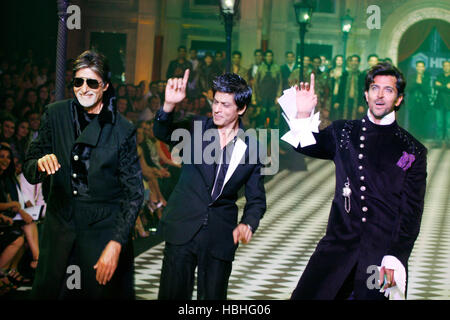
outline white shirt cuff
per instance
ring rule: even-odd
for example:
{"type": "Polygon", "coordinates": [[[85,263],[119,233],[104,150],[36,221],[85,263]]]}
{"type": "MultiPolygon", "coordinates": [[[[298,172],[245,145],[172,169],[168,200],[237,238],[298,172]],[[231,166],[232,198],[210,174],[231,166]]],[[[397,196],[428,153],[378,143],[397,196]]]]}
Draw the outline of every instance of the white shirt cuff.
{"type": "Polygon", "coordinates": [[[286,117],[284,117],[289,126],[290,131],[285,134],[281,139],[296,148],[300,144],[301,147],[305,147],[316,143],[313,133],[319,133],[319,126],[320,122],[319,117],[319,112],[313,114],[314,110],[309,118],[298,119],[296,118],[290,120],[286,117]]]}
{"type": "Polygon", "coordinates": [[[394,270],[394,278],[396,285],[385,290],[381,287],[380,292],[385,293],[385,296],[392,300],[405,300],[406,280],[406,272],[405,268],[401,262],[394,256],[390,255],[387,255],[382,258],[381,267],[385,267],[386,269],[390,269],[394,270]]]}

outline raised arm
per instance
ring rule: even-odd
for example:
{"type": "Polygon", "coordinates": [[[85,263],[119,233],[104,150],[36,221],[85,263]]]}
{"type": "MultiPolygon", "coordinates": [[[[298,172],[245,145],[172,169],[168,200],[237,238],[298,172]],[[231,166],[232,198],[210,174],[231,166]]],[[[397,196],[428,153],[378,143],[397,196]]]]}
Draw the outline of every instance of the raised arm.
{"type": "Polygon", "coordinates": [[[163,112],[169,113],[174,110],[176,104],[182,101],[186,96],[186,89],[190,71],[189,69],[186,69],[183,78],[172,78],[168,80],[165,92],[165,101],[163,107],[163,112]]]}
{"type": "Polygon", "coordinates": [[[162,109],[158,110],[155,119],[153,130],[155,137],[167,144],[174,144],[171,140],[171,136],[173,131],[178,127],[189,127],[187,124],[183,123],[176,125],[173,124],[173,118],[172,114],[176,104],[182,101],[186,96],[186,89],[190,71],[189,69],[186,69],[183,78],[172,78],[168,80],[165,93],[165,101],[162,109]]]}

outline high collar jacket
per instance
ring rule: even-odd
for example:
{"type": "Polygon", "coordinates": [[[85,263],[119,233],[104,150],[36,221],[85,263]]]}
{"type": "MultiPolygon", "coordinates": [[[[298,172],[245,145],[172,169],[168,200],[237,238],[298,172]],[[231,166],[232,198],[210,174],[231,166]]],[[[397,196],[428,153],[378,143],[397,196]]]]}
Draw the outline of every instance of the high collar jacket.
{"type": "Polygon", "coordinates": [[[135,127],[117,113],[113,103],[103,105],[101,113],[87,125],[83,131],[77,130],[78,123],[75,101],[65,100],[48,105],[43,115],[38,137],[31,143],[24,165],[24,175],[30,183],[35,184],[50,178],[50,188],[47,200],[47,210],[39,263],[44,267],[38,269],[36,287],[43,287],[40,293],[46,292],[50,298],[54,298],[58,293],[68,258],[74,245],[83,248],[89,248],[89,253],[85,257],[91,256],[91,260],[81,261],[82,271],[90,270],[109,241],[114,240],[122,244],[122,253],[128,257],[119,259],[119,265],[132,273],[132,249],[130,245],[131,231],[134,227],[136,218],[143,201],[143,188],[142,175],[137,153],[135,127]],[[38,173],[37,160],[48,154],[55,154],[61,167],[56,173],[47,177],[45,173],[38,173]]]}
{"type": "Polygon", "coordinates": [[[238,138],[234,146],[233,154],[226,173],[224,186],[219,196],[213,201],[211,194],[215,179],[215,170],[214,164],[210,164],[202,157],[211,145],[209,140],[204,138],[204,133],[211,129],[218,131],[211,118],[203,117],[196,117],[184,124],[173,122],[173,115],[165,113],[160,110],[156,115],[154,127],[154,133],[157,138],[168,144],[175,144],[171,137],[175,129],[184,128],[191,138],[184,151],[190,152],[190,163],[183,163],[179,180],[169,199],[160,222],[160,231],[165,241],[174,244],[184,244],[190,240],[206,221],[211,239],[209,252],[217,258],[230,261],[234,259],[234,254],[237,247],[234,243],[232,233],[237,224],[238,208],[236,204],[239,189],[245,185],[246,202],[242,217],[239,223],[248,224],[255,232],[266,209],[266,202],[263,178],[261,171],[262,165],[258,158],[257,142],[247,135],[244,140],[238,138]]]}
{"type": "Polygon", "coordinates": [[[407,263],[419,231],[423,210],[426,185],[426,148],[395,122],[389,125],[377,125],[371,122],[367,116],[360,120],[338,120],[315,135],[317,143],[308,147],[295,149],[303,154],[318,158],[333,160],[336,167],[336,184],[326,233],[319,243],[298,285],[296,294],[298,299],[333,299],[350,271],[356,266],[355,294],[360,298],[378,298],[383,296],[377,290],[368,290],[366,282],[369,276],[366,269],[372,265],[379,266],[385,254],[395,256],[407,269],[407,263]],[[343,189],[347,182],[351,190],[350,201],[346,204],[343,189]]]}

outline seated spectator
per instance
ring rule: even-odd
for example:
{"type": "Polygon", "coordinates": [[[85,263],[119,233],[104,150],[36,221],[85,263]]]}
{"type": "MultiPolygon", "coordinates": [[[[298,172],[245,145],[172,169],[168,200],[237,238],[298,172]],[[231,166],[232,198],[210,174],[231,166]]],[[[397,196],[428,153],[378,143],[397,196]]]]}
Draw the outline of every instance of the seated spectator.
{"type": "Polygon", "coordinates": [[[30,141],[29,130],[29,122],[25,119],[21,119],[16,122],[15,129],[15,134],[12,139],[11,146],[12,151],[13,149],[13,153],[22,163],[25,159],[25,155],[30,141]]]}
{"type": "Polygon", "coordinates": [[[1,121],[1,125],[0,142],[5,142],[9,144],[12,142],[15,130],[15,119],[10,115],[5,115],[0,121],[1,121]]]}
{"type": "Polygon", "coordinates": [[[40,112],[37,101],[38,101],[36,90],[32,88],[30,88],[25,91],[24,96],[24,97],[21,104],[21,108],[19,112],[19,116],[22,117],[24,116],[26,112],[33,110],[40,112]]]}
{"type": "Polygon", "coordinates": [[[8,276],[8,269],[10,266],[12,261],[24,243],[22,230],[15,225],[12,218],[20,208],[20,204],[16,201],[12,201],[7,197],[5,179],[6,176],[14,175],[14,167],[10,165],[11,163],[11,151],[6,145],[0,144],[0,293],[1,295],[6,293],[12,289],[17,289],[17,285],[11,282],[14,279],[8,276]]]}
{"type": "Polygon", "coordinates": [[[125,85],[119,85],[117,88],[116,92],[116,96],[118,97],[125,96],[125,97],[127,96],[127,92],[126,87],[125,85]]]}
{"type": "MultiPolygon", "coordinates": [[[[0,144],[0,168],[1,172],[0,177],[0,203],[12,206],[12,210],[7,211],[3,213],[13,218],[17,217],[18,219],[14,221],[13,226],[22,229],[33,257],[30,265],[34,270],[37,266],[39,256],[38,233],[36,224],[31,216],[24,209],[29,206],[31,206],[31,203],[25,203],[19,182],[16,177],[15,166],[12,157],[12,151],[7,144],[0,144]]],[[[17,271],[17,267],[20,257],[12,264],[12,268],[15,278],[20,276],[17,271]]]]}
{"type": "Polygon", "coordinates": [[[163,104],[165,99],[164,97],[165,95],[165,90],[167,83],[168,82],[164,80],[160,80],[158,83],[158,95],[159,95],[161,100],[161,104],[163,104]]]}
{"type": "Polygon", "coordinates": [[[135,101],[136,97],[137,88],[133,84],[130,83],[126,85],[126,90],[128,99],[131,104],[135,101]]]}
{"type": "MultiPolygon", "coordinates": [[[[151,114],[155,115],[162,105],[161,99],[159,95],[154,95],[149,98],[149,110],[153,113],[151,114]]],[[[154,118],[152,117],[151,119],[147,119],[146,121],[152,120],[154,118]]]]}
{"type": "Polygon", "coordinates": [[[17,110],[16,111],[15,104],[14,96],[8,95],[2,99],[1,108],[2,110],[2,114],[6,114],[15,115],[17,110]]]}
{"type": "Polygon", "coordinates": [[[142,112],[146,109],[148,105],[148,101],[146,100],[145,100],[142,87],[138,86],[137,88],[136,86],[136,93],[134,101],[132,102],[131,109],[127,114],[127,118],[131,120],[134,124],[138,122],[142,112]]]}
{"type": "Polygon", "coordinates": [[[38,112],[34,110],[34,111],[27,112],[24,117],[28,120],[30,127],[29,125],[30,131],[30,141],[32,141],[37,137],[40,124],[41,114],[38,112]]]}
{"type": "Polygon", "coordinates": [[[12,219],[0,213],[0,296],[1,296],[13,290],[19,288],[17,284],[13,283],[13,278],[7,273],[9,273],[8,269],[13,259],[17,254],[18,251],[23,247],[24,241],[23,235],[16,228],[12,227],[13,222],[12,219]]]}
{"type": "Polygon", "coordinates": [[[40,69],[39,73],[36,78],[36,83],[38,87],[39,87],[45,84],[48,80],[48,67],[44,65],[45,66],[41,66],[40,69]]]}
{"type": "MultiPolygon", "coordinates": [[[[160,179],[166,179],[170,177],[170,172],[165,168],[161,165],[160,160],[159,152],[157,144],[157,140],[153,134],[153,121],[146,121],[139,124],[139,128],[143,128],[144,139],[140,146],[143,152],[143,158],[147,166],[151,168],[156,178],[158,178],[158,184],[161,192],[164,184],[160,179]]],[[[164,197],[157,202],[157,206],[165,206],[166,203],[165,198],[167,198],[163,191],[162,194],[164,197]]]]}
{"type": "Polygon", "coordinates": [[[40,85],[37,90],[38,94],[37,108],[38,110],[41,114],[44,112],[44,108],[49,104],[50,100],[49,90],[48,86],[44,85],[40,85]]]}
{"type": "Polygon", "coordinates": [[[145,94],[144,98],[148,101],[148,99],[152,96],[158,95],[158,81],[151,81],[149,85],[149,91],[145,94]]]}
{"type": "Polygon", "coordinates": [[[125,117],[128,112],[131,111],[131,107],[128,103],[128,99],[124,96],[118,96],[116,100],[117,110],[117,111],[125,117]]]}
{"type": "MultiPolygon", "coordinates": [[[[147,122],[142,122],[140,127],[137,128],[137,144],[138,154],[144,178],[144,186],[148,187],[149,193],[149,197],[147,200],[147,206],[152,216],[151,217],[153,220],[153,226],[157,226],[157,221],[161,218],[162,212],[162,207],[166,206],[167,203],[162,193],[158,182],[158,178],[161,174],[154,164],[151,158],[145,156],[143,148],[147,148],[145,141],[144,127],[146,127],[147,122]],[[150,163],[146,162],[149,161],[150,163]]],[[[142,230],[138,230],[140,235],[142,232],[142,230]]],[[[140,228],[138,221],[137,228],[140,228]]]]}

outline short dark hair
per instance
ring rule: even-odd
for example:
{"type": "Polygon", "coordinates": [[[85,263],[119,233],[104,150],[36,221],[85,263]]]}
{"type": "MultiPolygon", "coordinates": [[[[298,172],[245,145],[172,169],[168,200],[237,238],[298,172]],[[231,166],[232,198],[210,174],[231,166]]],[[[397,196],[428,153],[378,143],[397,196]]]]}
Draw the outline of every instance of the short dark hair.
{"type": "Polygon", "coordinates": [[[369,62],[370,58],[375,57],[378,59],[379,58],[377,54],[369,54],[367,58],[367,62],[368,60],[369,62]]]}
{"type": "Polygon", "coordinates": [[[242,57],[242,53],[241,52],[236,50],[237,51],[233,51],[232,54],[232,56],[236,55],[240,55],[238,56],[242,57]]]}
{"type": "Polygon", "coordinates": [[[274,55],[272,50],[269,49],[264,52],[264,56],[265,56],[270,53],[270,54],[274,55]]]}
{"type": "Polygon", "coordinates": [[[244,79],[238,75],[233,73],[227,73],[217,76],[213,81],[212,89],[214,96],[216,92],[230,93],[234,94],[234,100],[239,110],[243,109],[245,106],[249,106],[251,102],[252,90],[244,79]]]}
{"type": "Polygon", "coordinates": [[[415,63],[417,67],[417,64],[421,63],[425,66],[426,66],[425,62],[422,60],[417,60],[419,61],[415,61],[417,62],[415,63]]]}
{"type": "Polygon", "coordinates": [[[102,54],[94,50],[87,50],[82,53],[73,63],[73,72],[74,76],[78,70],[85,68],[90,68],[100,76],[105,84],[109,82],[111,77],[109,66],[106,57],[102,54]]]}
{"type": "Polygon", "coordinates": [[[3,123],[6,122],[11,122],[15,124],[17,120],[14,116],[9,113],[4,113],[6,114],[3,114],[0,120],[1,125],[5,124],[3,123]]]}
{"type": "Polygon", "coordinates": [[[356,54],[355,54],[351,56],[351,59],[356,57],[360,63],[361,59],[360,56],[356,54]]]}
{"type": "MultiPolygon", "coordinates": [[[[375,77],[381,75],[388,75],[393,76],[397,79],[396,83],[396,87],[398,92],[398,96],[405,96],[405,92],[406,82],[404,76],[400,70],[391,64],[387,62],[381,62],[371,68],[368,72],[366,76],[365,83],[365,91],[368,91],[370,86],[374,81],[375,77]]],[[[404,98],[399,105],[395,107],[394,110],[397,111],[399,110],[401,105],[404,101],[404,98]]]]}
{"type": "Polygon", "coordinates": [[[255,49],[253,54],[255,57],[256,53],[261,53],[262,55],[263,51],[260,49],[255,49]]]}
{"type": "Polygon", "coordinates": [[[293,54],[295,56],[294,52],[292,51],[286,51],[285,54],[286,57],[288,54],[293,54]]]}

